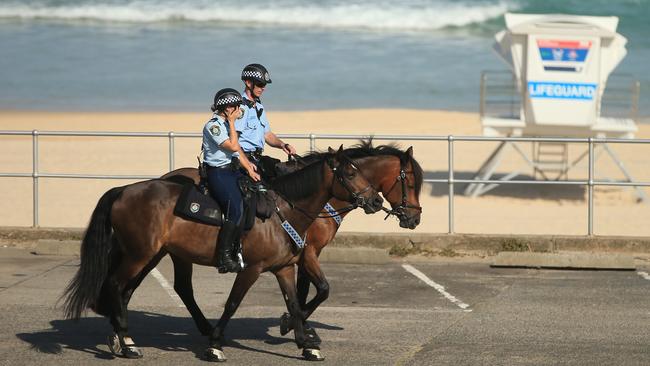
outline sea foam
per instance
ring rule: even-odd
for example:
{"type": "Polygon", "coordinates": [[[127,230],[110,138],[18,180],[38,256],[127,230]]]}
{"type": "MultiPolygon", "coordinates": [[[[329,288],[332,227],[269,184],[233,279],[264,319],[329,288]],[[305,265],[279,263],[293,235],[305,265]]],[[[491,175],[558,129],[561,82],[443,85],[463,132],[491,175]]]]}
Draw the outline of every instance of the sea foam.
{"type": "Polygon", "coordinates": [[[361,1],[324,5],[314,2],[277,2],[269,4],[250,2],[235,6],[231,2],[194,0],[179,1],[153,0],[125,1],[118,3],[102,0],[98,1],[50,4],[50,2],[36,1],[16,3],[7,3],[0,5],[0,19],[47,20],[88,20],[102,22],[120,22],[141,23],[164,22],[201,22],[223,24],[309,28],[347,29],[354,28],[381,30],[412,30],[421,31],[441,29],[447,27],[460,27],[493,19],[514,8],[513,4],[503,1],[497,1],[478,4],[472,3],[438,1],[406,3],[378,3],[361,1]]]}

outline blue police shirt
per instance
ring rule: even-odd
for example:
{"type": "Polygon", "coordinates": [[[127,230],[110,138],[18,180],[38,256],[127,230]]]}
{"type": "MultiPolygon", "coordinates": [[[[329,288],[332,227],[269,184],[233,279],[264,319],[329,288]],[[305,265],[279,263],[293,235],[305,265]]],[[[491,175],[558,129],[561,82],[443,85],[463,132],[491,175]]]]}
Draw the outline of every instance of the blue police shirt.
{"type": "Polygon", "coordinates": [[[219,167],[230,163],[233,156],[238,156],[238,154],[230,151],[222,147],[221,144],[225,141],[229,139],[229,132],[226,121],[215,113],[212,119],[206,123],[203,129],[203,141],[202,141],[204,156],[204,162],[213,167],[219,167]]]}
{"type": "MultiPolygon", "coordinates": [[[[259,148],[263,150],[265,145],[265,134],[271,131],[269,122],[266,115],[263,105],[258,101],[254,107],[250,107],[244,103],[242,107],[244,110],[244,114],[242,118],[237,120],[235,124],[236,130],[241,132],[239,143],[243,151],[248,152],[252,152],[259,148]]],[[[245,92],[241,94],[244,99],[249,99],[245,92]]]]}

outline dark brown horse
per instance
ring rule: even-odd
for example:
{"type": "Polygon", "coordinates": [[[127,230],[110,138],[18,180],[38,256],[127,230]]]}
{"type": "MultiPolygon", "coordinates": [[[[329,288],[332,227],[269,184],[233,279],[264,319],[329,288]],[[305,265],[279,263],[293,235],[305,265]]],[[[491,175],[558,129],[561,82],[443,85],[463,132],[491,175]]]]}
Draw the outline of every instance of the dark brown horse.
{"type": "MultiPolygon", "coordinates": [[[[210,266],[215,265],[215,243],[219,228],[196,223],[174,216],[173,209],[183,185],[166,180],[151,180],[111,189],[102,196],[93,213],[81,247],[81,265],[66,291],[65,311],[68,318],[79,318],[84,310],[89,308],[110,318],[115,334],[109,338],[109,345],[114,352],[132,358],[143,356],[128,335],[127,306],[133,292],[151,269],[155,267],[164,255],[171,254],[176,260],[210,266]]],[[[301,319],[293,324],[296,343],[307,357],[315,346],[305,337],[300,308],[296,293],[294,265],[300,257],[290,237],[281,226],[283,220],[290,222],[302,239],[318,212],[332,196],[350,202],[359,202],[359,196],[367,212],[377,212],[383,201],[351,160],[345,156],[341,147],[339,151],[320,154],[311,165],[275,180],[272,187],[276,193],[277,214],[264,222],[258,221],[248,233],[242,236],[243,255],[246,267],[236,278],[222,315],[216,327],[212,330],[206,356],[211,360],[222,361],[226,359],[222,349],[224,330],[248,290],[262,272],[270,271],[275,274],[282,290],[287,307],[294,318],[301,319]]]]}
{"type": "MultiPolygon", "coordinates": [[[[367,180],[380,192],[391,205],[390,214],[398,216],[400,227],[414,229],[419,223],[422,210],[419,204],[419,196],[423,180],[423,173],[421,167],[413,157],[413,147],[403,151],[391,145],[373,147],[370,141],[362,141],[359,145],[345,150],[346,155],[353,159],[365,175],[367,180]]],[[[297,293],[304,321],[303,326],[309,337],[318,343],[316,332],[305,321],[329,295],[329,285],[321,268],[318,258],[323,248],[333,239],[339,228],[339,220],[331,217],[314,221],[307,231],[308,243],[303,250],[298,263],[298,272],[297,293]],[[312,300],[307,302],[310,284],[314,284],[317,293],[312,300]]],[[[191,278],[192,274],[192,264],[172,255],[175,277],[174,288],[188,309],[199,329],[204,335],[208,335],[211,327],[196,303],[193,294],[191,278]]],[[[166,174],[163,178],[181,175],[192,178],[197,184],[199,180],[198,170],[194,168],[181,168],[166,174]]],[[[333,197],[329,203],[341,219],[347,215],[349,204],[333,197]]],[[[293,328],[293,319],[286,313],[281,319],[281,334],[283,335],[293,328]]],[[[305,164],[317,157],[318,153],[302,157],[296,165],[305,164]]],[[[327,216],[331,213],[323,210],[320,215],[327,216]]],[[[318,359],[322,357],[318,352],[312,356],[318,359]]],[[[296,163],[284,163],[285,168],[296,163]]]]}

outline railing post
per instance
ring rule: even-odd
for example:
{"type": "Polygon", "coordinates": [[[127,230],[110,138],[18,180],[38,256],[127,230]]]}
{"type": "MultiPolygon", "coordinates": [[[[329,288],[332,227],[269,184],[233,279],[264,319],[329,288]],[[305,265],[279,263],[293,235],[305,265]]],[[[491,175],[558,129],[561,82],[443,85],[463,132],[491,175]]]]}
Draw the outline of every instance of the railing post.
{"type": "Polygon", "coordinates": [[[174,136],[174,132],[172,131],[171,130],[168,134],[169,142],[169,170],[170,172],[174,170],[175,162],[174,160],[175,154],[174,136]]]}
{"type": "Polygon", "coordinates": [[[486,81],[487,77],[485,72],[484,70],[481,74],[480,85],[480,96],[479,117],[481,118],[485,116],[485,109],[486,85],[486,81]]]}
{"type": "Polygon", "coordinates": [[[35,228],[39,226],[39,170],[38,163],[39,159],[38,144],[38,133],[37,129],[32,131],[33,155],[33,169],[32,173],[33,181],[33,226],[35,228]]]}
{"type": "Polygon", "coordinates": [[[448,233],[453,235],[454,231],[454,168],[453,163],[454,159],[453,140],[453,136],[449,134],[448,139],[448,188],[449,192],[448,203],[448,233]]]}
{"type": "Polygon", "coordinates": [[[639,112],[639,107],[640,87],[640,83],[638,80],[633,83],[632,90],[632,98],[631,113],[631,117],[635,122],[638,120],[639,112]]]}
{"type": "Polygon", "coordinates": [[[588,196],[588,235],[593,237],[593,199],[594,177],[594,147],[593,138],[589,137],[589,159],[588,196]]]}
{"type": "Polygon", "coordinates": [[[312,132],[309,136],[310,144],[310,150],[311,152],[315,151],[315,136],[312,132]]]}

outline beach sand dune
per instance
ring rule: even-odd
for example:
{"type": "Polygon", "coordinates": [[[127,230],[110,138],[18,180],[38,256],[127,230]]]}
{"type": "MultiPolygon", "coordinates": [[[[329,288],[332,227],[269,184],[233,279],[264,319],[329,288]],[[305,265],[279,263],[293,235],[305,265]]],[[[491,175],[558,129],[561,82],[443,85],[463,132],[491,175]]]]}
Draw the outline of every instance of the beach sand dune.
{"type": "MultiPolygon", "coordinates": [[[[587,233],[587,188],[576,186],[503,185],[477,198],[463,197],[464,185],[455,186],[455,232],[468,233],[579,235],[587,233]]],[[[459,112],[373,109],[294,112],[271,112],[269,117],[274,131],[279,134],[313,133],[321,134],[481,136],[481,129],[477,114],[459,112]]],[[[122,175],[161,175],[169,171],[168,138],[117,137],[76,137],[40,136],[38,170],[43,173],[111,174],[122,175]]],[[[82,131],[199,132],[210,115],[206,113],[57,113],[0,111],[0,130],[82,131]]],[[[137,180],[113,180],[40,178],[38,187],[40,202],[39,222],[44,227],[85,227],[99,196],[110,187],[127,184],[137,180]]],[[[596,235],[650,236],[647,220],[650,215],[650,202],[638,204],[632,188],[610,187],[595,187],[594,229],[596,235]]],[[[32,222],[32,178],[14,178],[0,177],[0,226],[30,226],[32,222]]],[[[448,232],[448,184],[426,184],[422,192],[423,220],[416,232],[448,232]]],[[[0,173],[32,173],[32,136],[0,136],[0,173]]],[[[425,178],[447,178],[447,141],[396,141],[402,148],[413,146],[415,156],[425,171],[425,178]]],[[[455,177],[469,180],[498,144],[493,142],[456,142],[454,146],[455,177]]],[[[621,159],[636,181],[650,181],[648,145],[612,144],[612,148],[621,159]]],[[[361,212],[355,212],[346,218],[341,230],[361,232],[408,232],[391,219],[385,224],[382,215],[365,215],[361,212]]],[[[175,138],[174,167],[196,166],[200,143],[200,138],[175,138]]],[[[495,176],[500,177],[517,169],[530,178],[535,174],[512,149],[504,158],[495,176]]],[[[623,179],[623,175],[607,155],[602,154],[596,162],[596,179],[623,179]]],[[[586,159],[569,173],[569,179],[586,179],[588,172],[586,159]]],[[[350,140],[319,140],[316,144],[317,149],[355,144],[350,140]]],[[[569,160],[575,159],[587,148],[584,144],[570,144],[569,160]]],[[[308,151],[309,143],[305,140],[290,140],[300,152],[308,151]]],[[[640,125],[637,138],[650,138],[650,125],[640,125]]],[[[533,146],[524,142],[521,146],[529,155],[533,146]]],[[[270,148],[271,155],[281,158],[281,153],[270,148]]],[[[387,143],[391,141],[377,140],[374,144],[387,143]]]]}

